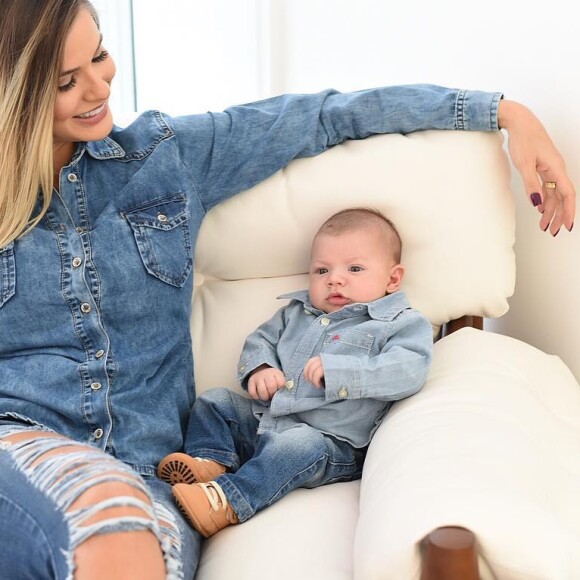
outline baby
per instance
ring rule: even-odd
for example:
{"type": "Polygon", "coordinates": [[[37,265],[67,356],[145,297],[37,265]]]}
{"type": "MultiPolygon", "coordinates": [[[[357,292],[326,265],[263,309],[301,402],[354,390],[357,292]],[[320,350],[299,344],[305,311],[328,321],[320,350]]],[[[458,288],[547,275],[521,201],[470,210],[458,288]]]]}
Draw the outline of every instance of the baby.
{"type": "Polygon", "coordinates": [[[173,497],[194,528],[207,538],[226,526],[244,521],[298,487],[312,487],[360,478],[367,446],[392,402],[415,394],[425,382],[432,355],[432,330],[429,321],[409,304],[400,286],[405,270],[400,263],[401,240],[393,224],[377,210],[353,207],[331,216],[319,229],[313,240],[308,290],[282,295],[290,301],[246,339],[239,365],[238,378],[250,397],[246,398],[228,389],[209,389],[194,402],[183,453],[171,453],[159,463],[158,476],[173,485],[173,497]]]}

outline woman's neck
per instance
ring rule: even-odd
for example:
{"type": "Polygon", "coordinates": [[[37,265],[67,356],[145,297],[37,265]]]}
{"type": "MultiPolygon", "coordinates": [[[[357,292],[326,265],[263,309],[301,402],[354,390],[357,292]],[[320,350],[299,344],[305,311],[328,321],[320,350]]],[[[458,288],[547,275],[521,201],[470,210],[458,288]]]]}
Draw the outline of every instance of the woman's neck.
{"type": "Polygon", "coordinates": [[[71,142],[64,142],[62,143],[54,144],[53,149],[53,166],[54,174],[53,185],[58,190],[60,170],[69,163],[72,157],[75,145],[71,142]]]}

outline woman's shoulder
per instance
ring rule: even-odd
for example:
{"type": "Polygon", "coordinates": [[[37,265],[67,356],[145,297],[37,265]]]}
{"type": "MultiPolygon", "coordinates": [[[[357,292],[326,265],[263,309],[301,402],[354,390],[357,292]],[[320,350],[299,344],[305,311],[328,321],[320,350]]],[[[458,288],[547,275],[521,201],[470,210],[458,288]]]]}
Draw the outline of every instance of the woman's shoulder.
{"type": "Polygon", "coordinates": [[[169,118],[159,111],[151,110],[140,113],[127,113],[115,114],[113,127],[108,137],[124,152],[126,157],[139,157],[152,151],[158,143],[174,135],[169,118]]]}

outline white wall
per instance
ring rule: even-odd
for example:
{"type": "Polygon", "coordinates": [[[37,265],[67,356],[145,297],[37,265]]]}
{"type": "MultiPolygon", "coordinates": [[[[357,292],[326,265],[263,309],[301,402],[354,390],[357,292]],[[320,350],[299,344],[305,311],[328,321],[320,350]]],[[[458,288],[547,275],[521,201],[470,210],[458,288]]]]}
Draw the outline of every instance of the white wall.
{"type": "MultiPolygon", "coordinates": [[[[285,92],[315,91],[330,87],[346,91],[387,84],[430,82],[455,87],[504,91],[506,97],[524,102],[539,115],[567,160],[571,177],[580,187],[580,44],[571,0],[490,0],[474,4],[456,0],[417,0],[405,2],[388,0],[195,0],[132,0],[135,13],[152,7],[156,9],[155,22],[136,30],[138,82],[145,88],[140,105],[183,109],[190,94],[192,112],[220,108],[241,100],[285,92]],[[205,19],[202,27],[191,12],[193,5],[205,19]],[[219,64],[208,72],[208,60],[217,54],[219,64]],[[196,46],[203,32],[215,40],[196,46]],[[234,38],[234,48],[222,51],[220,45],[234,38]],[[173,96],[182,98],[174,107],[173,96]]],[[[487,327],[531,343],[545,351],[561,356],[580,380],[580,312],[579,285],[580,223],[571,234],[563,230],[556,239],[539,231],[537,214],[524,197],[518,176],[514,175],[514,189],[518,197],[518,230],[517,235],[518,283],[509,314],[487,327]]]]}
{"type": "MultiPolygon", "coordinates": [[[[329,86],[347,90],[382,84],[429,82],[455,87],[500,90],[509,98],[524,102],[541,118],[566,159],[571,177],[580,189],[580,49],[577,20],[572,13],[573,2],[554,0],[548,4],[535,0],[492,0],[470,5],[458,0],[400,2],[393,0],[282,0],[276,3],[284,28],[281,33],[284,76],[273,92],[317,90],[329,86]]],[[[555,239],[537,228],[538,215],[525,198],[518,175],[514,171],[513,187],[518,197],[517,263],[519,276],[516,291],[510,302],[510,313],[486,327],[526,341],[547,352],[560,355],[580,380],[580,267],[580,223],[571,234],[563,229],[555,239]]]]}

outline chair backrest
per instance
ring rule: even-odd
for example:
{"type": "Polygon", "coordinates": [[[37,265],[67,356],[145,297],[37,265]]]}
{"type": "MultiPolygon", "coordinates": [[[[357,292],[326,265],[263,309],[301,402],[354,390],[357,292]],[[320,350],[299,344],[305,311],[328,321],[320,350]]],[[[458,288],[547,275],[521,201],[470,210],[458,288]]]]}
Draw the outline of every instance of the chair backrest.
{"type": "Polygon", "coordinates": [[[413,306],[423,311],[438,332],[440,325],[464,315],[498,317],[505,313],[515,285],[514,224],[514,202],[510,187],[510,169],[500,133],[428,131],[405,135],[376,136],[360,141],[348,141],[316,157],[297,160],[267,180],[212,209],[203,222],[195,254],[196,275],[192,322],[197,393],[214,386],[226,386],[236,389],[236,365],[245,337],[285,302],[275,299],[279,294],[307,287],[310,242],[319,225],[334,212],[350,206],[372,206],[382,211],[395,223],[403,241],[403,256],[406,272],[403,286],[413,306]]]}

